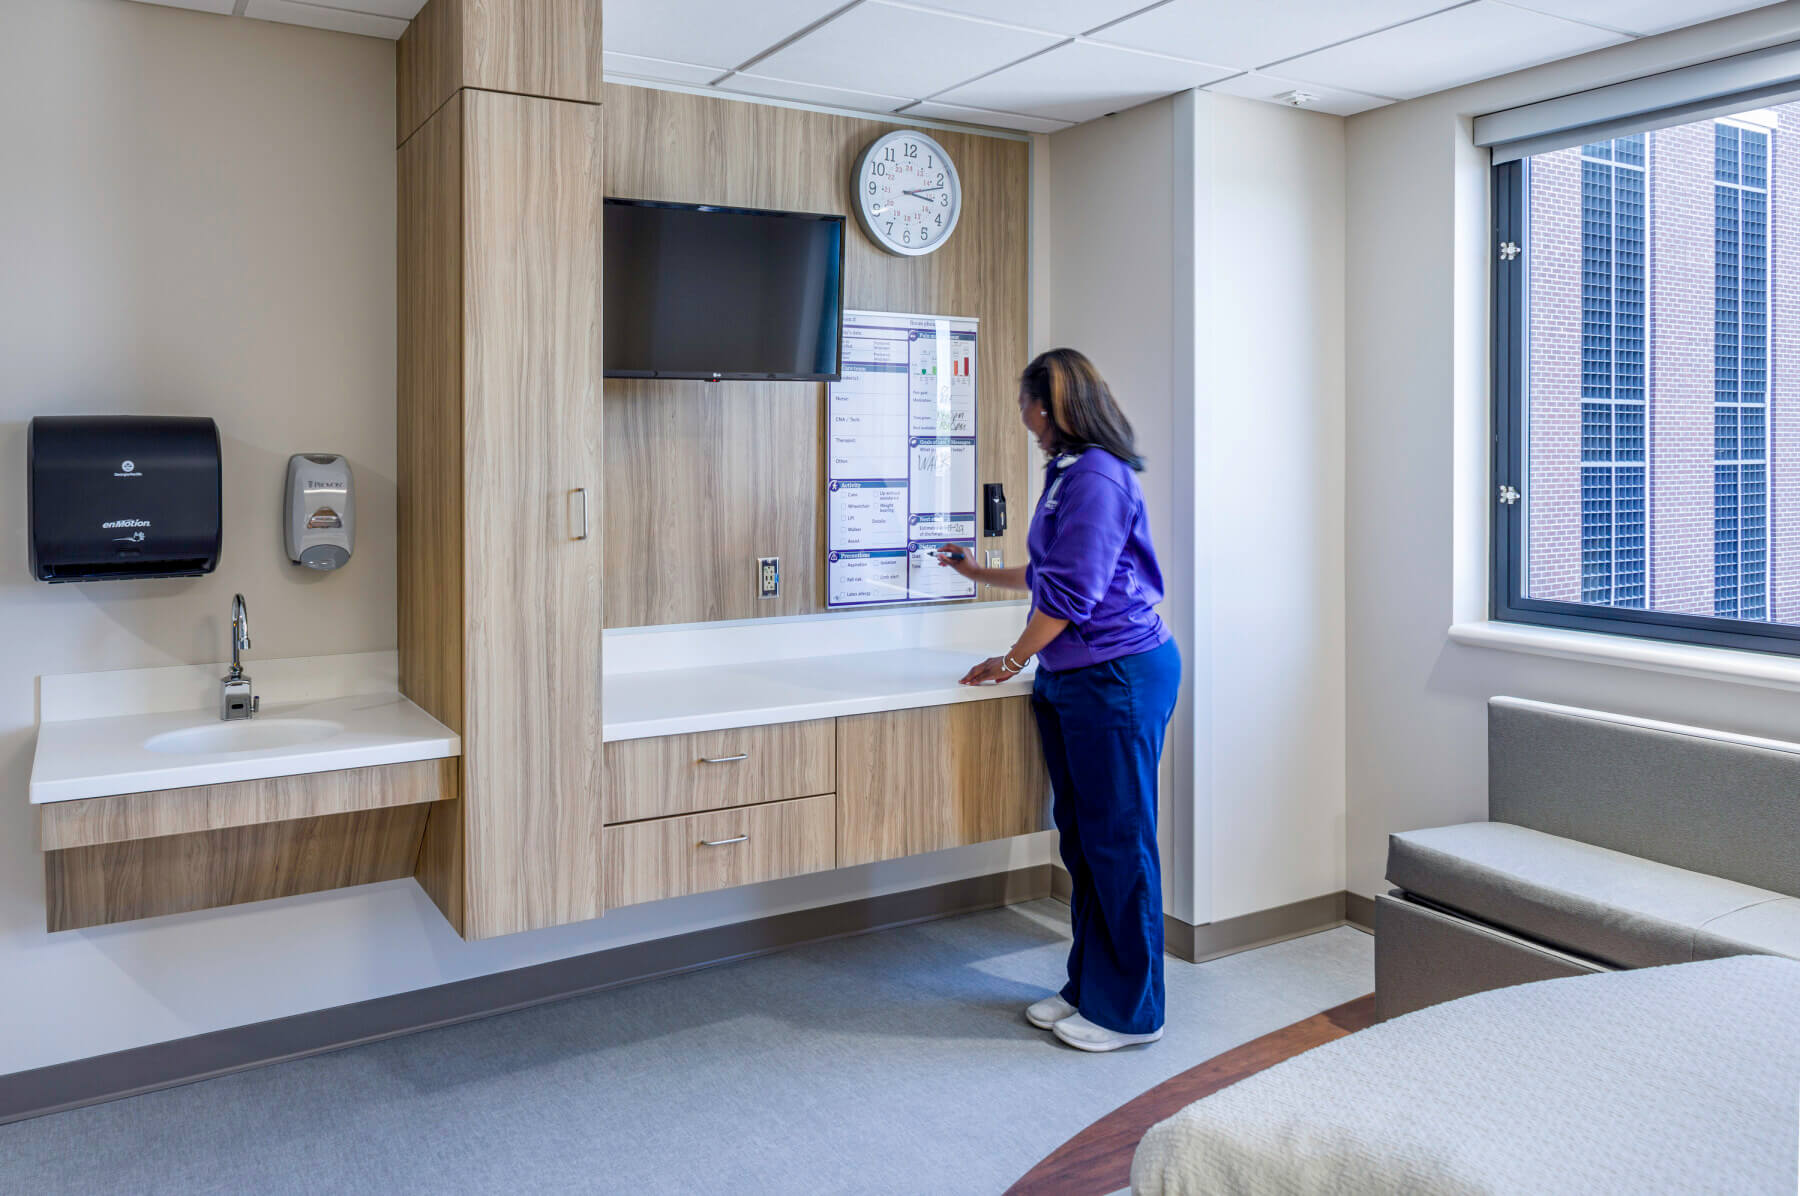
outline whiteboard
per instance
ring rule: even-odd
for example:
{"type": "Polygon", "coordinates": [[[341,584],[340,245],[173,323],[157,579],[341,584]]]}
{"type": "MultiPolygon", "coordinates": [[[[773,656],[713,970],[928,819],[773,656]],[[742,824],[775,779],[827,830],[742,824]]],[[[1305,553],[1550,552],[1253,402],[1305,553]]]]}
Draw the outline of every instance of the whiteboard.
{"type": "Polygon", "coordinates": [[[970,318],[847,310],[842,327],[841,380],[828,386],[827,553],[827,606],[848,607],[974,598],[975,584],[936,562],[934,549],[947,541],[962,545],[973,560],[976,546],[978,443],[978,320],[970,318]]]}

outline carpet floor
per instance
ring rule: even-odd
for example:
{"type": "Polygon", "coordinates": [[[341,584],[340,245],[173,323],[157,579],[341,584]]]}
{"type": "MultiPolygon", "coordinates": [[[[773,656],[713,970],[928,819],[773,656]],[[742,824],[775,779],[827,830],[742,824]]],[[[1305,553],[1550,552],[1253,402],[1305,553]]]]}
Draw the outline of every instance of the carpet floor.
{"type": "Polygon", "coordinates": [[[1165,1080],[1228,1049],[1372,990],[1372,939],[1347,926],[1198,965],[1167,961],[1168,1028],[1160,1044],[1097,1056],[1073,1051],[1022,1021],[1021,1007],[1060,984],[1068,937],[1066,907],[1043,901],[803,947],[746,961],[0,1127],[0,1193],[278,1193],[998,1193],[1092,1121],[1165,1080]]]}

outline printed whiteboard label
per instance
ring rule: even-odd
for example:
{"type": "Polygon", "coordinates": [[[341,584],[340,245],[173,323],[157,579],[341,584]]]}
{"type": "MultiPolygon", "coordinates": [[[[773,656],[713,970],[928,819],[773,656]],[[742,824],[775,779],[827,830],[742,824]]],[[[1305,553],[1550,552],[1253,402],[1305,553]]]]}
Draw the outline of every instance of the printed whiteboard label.
{"type": "MultiPolygon", "coordinates": [[[[952,569],[940,564],[936,554],[940,541],[912,543],[908,555],[909,569],[908,592],[914,599],[937,600],[974,597],[976,585],[952,569]]],[[[972,560],[975,555],[975,546],[972,540],[960,545],[972,560]]]]}
{"type": "Polygon", "coordinates": [[[832,552],[828,554],[828,605],[847,606],[884,604],[907,600],[909,553],[903,548],[898,550],[859,552],[832,552]]]}
{"type": "Polygon", "coordinates": [[[893,549],[906,547],[909,536],[908,488],[903,481],[833,481],[829,483],[829,543],[841,549],[893,549]]]}

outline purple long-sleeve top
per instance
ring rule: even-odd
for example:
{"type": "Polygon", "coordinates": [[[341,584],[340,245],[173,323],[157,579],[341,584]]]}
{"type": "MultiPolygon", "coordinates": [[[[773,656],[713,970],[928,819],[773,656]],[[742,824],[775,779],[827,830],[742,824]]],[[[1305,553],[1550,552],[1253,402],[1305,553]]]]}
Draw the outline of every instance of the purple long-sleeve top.
{"type": "Polygon", "coordinates": [[[1154,649],[1171,637],[1154,608],[1163,599],[1163,581],[1151,539],[1143,498],[1133,469],[1105,449],[1092,446],[1078,455],[1062,455],[1047,464],[1044,488],[1029,528],[1027,579],[1034,608],[1071,624],[1039,654],[1041,667],[1054,672],[1096,664],[1154,649]]]}

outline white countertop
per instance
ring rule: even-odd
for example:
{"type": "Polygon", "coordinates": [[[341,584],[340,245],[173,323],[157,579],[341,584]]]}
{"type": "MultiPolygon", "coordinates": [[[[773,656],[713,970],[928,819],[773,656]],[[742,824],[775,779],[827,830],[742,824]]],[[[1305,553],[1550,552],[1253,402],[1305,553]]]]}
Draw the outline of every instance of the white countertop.
{"type": "Polygon", "coordinates": [[[459,756],[460,738],[409,700],[392,692],[346,696],[284,705],[265,704],[254,719],[224,725],[216,709],[155,712],[43,722],[39,730],[29,792],[33,804],[459,756]],[[226,726],[279,734],[283,720],[314,720],[310,728],[321,735],[306,742],[223,751],[156,751],[145,745],[152,737],[166,733],[226,726]]]}
{"type": "Polygon", "coordinates": [[[985,654],[944,648],[913,647],[905,650],[794,658],[606,674],[603,689],[603,739],[613,741],[824,718],[1029,694],[1034,673],[1033,668],[1004,683],[972,687],[958,685],[958,679],[985,654]]]}

